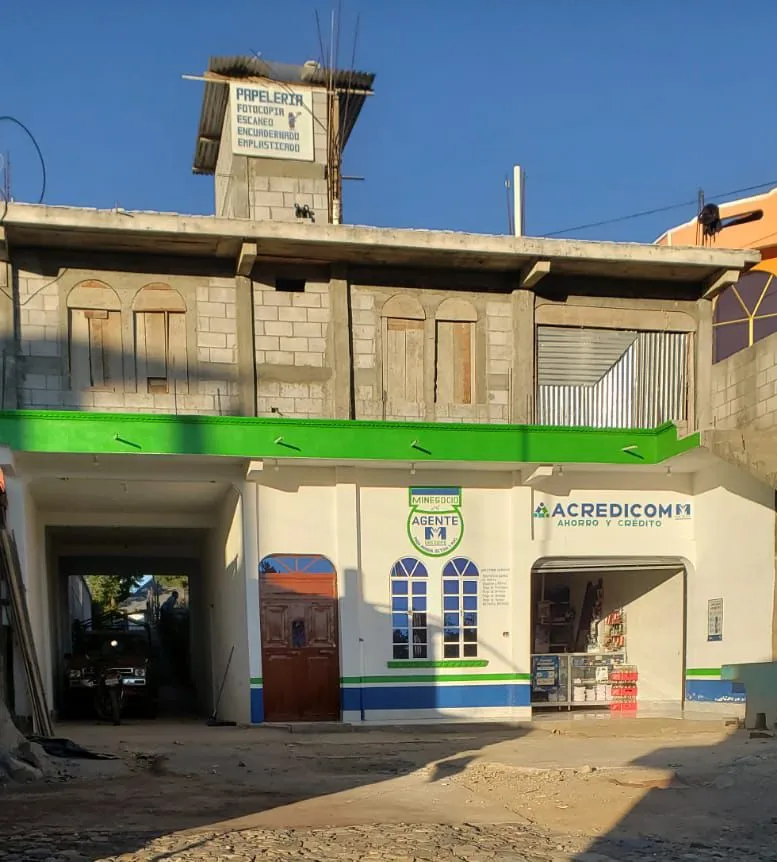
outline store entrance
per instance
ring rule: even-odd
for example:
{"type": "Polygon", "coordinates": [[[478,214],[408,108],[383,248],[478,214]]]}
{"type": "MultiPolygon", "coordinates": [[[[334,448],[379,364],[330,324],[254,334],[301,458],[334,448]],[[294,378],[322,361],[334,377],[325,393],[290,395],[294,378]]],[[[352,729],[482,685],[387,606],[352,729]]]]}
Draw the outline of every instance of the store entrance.
{"type": "Polygon", "coordinates": [[[632,712],[637,709],[682,709],[683,692],[685,625],[685,568],[680,560],[662,558],[549,558],[538,561],[532,569],[532,707],[536,709],[581,709],[632,712]]]}

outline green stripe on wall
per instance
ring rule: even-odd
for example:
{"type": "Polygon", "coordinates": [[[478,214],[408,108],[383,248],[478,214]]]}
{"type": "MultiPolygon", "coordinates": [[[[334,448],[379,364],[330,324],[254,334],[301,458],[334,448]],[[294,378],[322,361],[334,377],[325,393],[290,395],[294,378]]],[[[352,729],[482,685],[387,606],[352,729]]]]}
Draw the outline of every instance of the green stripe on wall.
{"type": "Polygon", "coordinates": [[[21,410],[0,412],[0,442],[17,451],[60,453],[119,454],[183,454],[253,458],[400,461],[543,463],[607,463],[633,466],[652,464],[701,446],[699,433],[678,439],[676,426],[669,423],[654,429],[598,429],[508,425],[349,421],[341,420],[195,416],[21,410]]]}
{"type": "Polygon", "coordinates": [[[697,677],[720,676],[721,672],[721,668],[700,668],[686,669],[686,677],[697,677]]]}
{"type": "Polygon", "coordinates": [[[261,677],[257,677],[253,678],[250,678],[250,684],[253,685],[262,685],[263,683],[263,678],[261,677]]]}
{"type": "Polygon", "coordinates": [[[497,681],[501,682],[512,681],[530,681],[532,674],[524,673],[517,674],[447,674],[425,675],[394,675],[355,677],[343,677],[340,683],[353,685],[366,684],[394,684],[403,683],[434,684],[442,682],[468,682],[497,681]]]}

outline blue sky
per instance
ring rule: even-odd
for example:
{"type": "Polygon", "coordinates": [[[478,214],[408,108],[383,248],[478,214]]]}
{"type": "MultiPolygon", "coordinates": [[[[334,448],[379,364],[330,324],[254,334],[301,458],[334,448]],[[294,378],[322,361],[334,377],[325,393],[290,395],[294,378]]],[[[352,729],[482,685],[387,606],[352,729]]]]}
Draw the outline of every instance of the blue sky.
{"type": "MultiPolygon", "coordinates": [[[[776,179],[773,35],[777,30],[777,4],[770,0],[688,2],[593,0],[342,0],[341,59],[349,66],[356,15],[361,17],[355,66],[376,73],[375,94],[367,104],[346,151],[345,173],[366,176],[366,182],[346,184],[344,218],[351,223],[503,233],[507,224],[504,177],[516,160],[527,172],[527,232],[537,235],[695,198],[698,186],[711,195],[776,179]]],[[[319,55],[314,10],[327,22],[334,0],[218,0],[138,0],[132,4],[98,0],[4,0],[2,17],[3,47],[0,56],[0,114],[14,114],[33,130],[45,155],[48,172],[47,203],[202,213],[213,212],[213,178],[192,176],[191,165],[203,84],[181,80],[181,74],[201,74],[210,55],[261,52],[265,58],[297,63],[319,55]]],[[[0,126],[0,152],[11,150],[14,196],[21,200],[37,199],[41,178],[33,149],[18,130],[4,122],[0,126]]],[[[580,238],[651,241],[665,228],[694,216],[694,205],[673,212],[569,234],[580,238]]]]}

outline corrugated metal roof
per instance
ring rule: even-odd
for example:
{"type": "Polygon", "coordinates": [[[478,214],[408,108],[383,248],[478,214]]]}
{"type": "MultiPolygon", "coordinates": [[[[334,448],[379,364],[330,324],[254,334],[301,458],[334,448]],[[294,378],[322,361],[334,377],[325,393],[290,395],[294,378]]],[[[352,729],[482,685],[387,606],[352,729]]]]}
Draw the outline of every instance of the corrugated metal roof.
{"type": "MultiPolygon", "coordinates": [[[[253,56],[214,56],[209,59],[208,73],[230,79],[262,78],[283,83],[327,86],[330,80],[330,71],[310,63],[300,66],[269,61],[253,56]]],[[[214,174],[229,95],[228,81],[223,80],[206,81],[199,123],[192,171],[199,174],[214,174]]],[[[331,70],[331,84],[339,91],[340,114],[343,119],[343,145],[347,142],[366,98],[370,94],[375,74],[352,70],[331,70]]]]}
{"type": "Polygon", "coordinates": [[[637,333],[632,331],[546,326],[537,326],[537,369],[539,385],[592,386],[599,382],[604,376],[620,359],[637,337],[637,333]]]}

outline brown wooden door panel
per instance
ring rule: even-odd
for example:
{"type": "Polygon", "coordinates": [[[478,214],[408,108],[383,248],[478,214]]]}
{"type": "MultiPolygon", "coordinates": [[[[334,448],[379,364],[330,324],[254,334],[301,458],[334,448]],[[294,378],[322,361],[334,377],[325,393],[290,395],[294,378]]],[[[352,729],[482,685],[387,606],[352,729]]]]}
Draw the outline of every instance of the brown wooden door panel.
{"type": "Polygon", "coordinates": [[[260,606],[265,716],[267,721],[313,721],[336,720],[340,717],[340,685],[338,629],[338,605],[336,595],[336,572],[326,574],[307,574],[303,572],[276,572],[263,574],[260,581],[260,606]]]}

